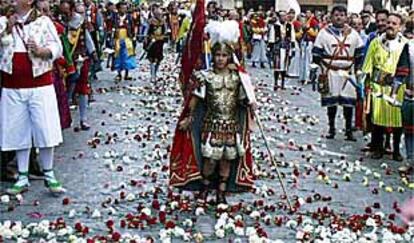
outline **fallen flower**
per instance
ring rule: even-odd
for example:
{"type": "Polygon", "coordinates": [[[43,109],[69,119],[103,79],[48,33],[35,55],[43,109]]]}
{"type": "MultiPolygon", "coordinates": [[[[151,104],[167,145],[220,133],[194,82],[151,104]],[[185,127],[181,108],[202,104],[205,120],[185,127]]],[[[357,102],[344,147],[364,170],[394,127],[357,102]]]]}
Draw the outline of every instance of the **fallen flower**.
{"type": "Polygon", "coordinates": [[[6,204],[8,204],[10,202],[10,198],[9,195],[4,195],[0,197],[0,199],[1,203],[6,204]]]}
{"type": "Polygon", "coordinates": [[[66,197],[62,200],[62,204],[65,205],[69,205],[70,201],[70,199],[66,197]]]}
{"type": "Polygon", "coordinates": [[[218,229],[215,231],[215,235],[219,238],[220,238],[220,239],[225,237],[225,233],[224,229],[218,229]]]}
{"type": "Polygon", "coordinates": [[[171,229],[175,228],[176,224],[172,221],[170,220],[165,223],[165,228],[167,229],[171,229]]]}
{"type": "Polygon", "coordinates": [[[121,237],[121,234],[118,232],[113,232],[111,236],[112,241],[116,242],[120,241],[121,237]]]}
{"type": "Polygon", "coordinates": [[[100,218],[101,216],[101,214],[99,210],[97,209],[95,209],[92,214],[91,217],[97,219],[95,218],[100,218]]]}
{"type": "Polygon", "coordinates": [[[198,216],[206,214],[205,213],[205,212],[204,208],[200,207],[197,207],[195,211],[195,215],[198,216]]]}
{"type": "Polygon", "coordinates": [[[204,240],[204,235],[203,237],[202,233],[198,232],[199,233],[195,233],[193,236],[194,241],[197,243],[202,243],[204,240]]]}
{"type": "Polygon", "coordinates": [[[20,194],[18,194],[15,196],[17,201],[21,203],[23,200],[23,196],[20,194]]]}
{"type": "Polygon", "coordinates": [[[294,220],[290,220],[286,223],[286,227],[293,229],[294,229],[298,226],[298,222],[294,220]]]}
{"type": "Polygon", "coordinates": [[[351,181],[351,175],[347,173],[348,174],[344,174],[343,179],[343,180],[348,182],[351,181]]]}

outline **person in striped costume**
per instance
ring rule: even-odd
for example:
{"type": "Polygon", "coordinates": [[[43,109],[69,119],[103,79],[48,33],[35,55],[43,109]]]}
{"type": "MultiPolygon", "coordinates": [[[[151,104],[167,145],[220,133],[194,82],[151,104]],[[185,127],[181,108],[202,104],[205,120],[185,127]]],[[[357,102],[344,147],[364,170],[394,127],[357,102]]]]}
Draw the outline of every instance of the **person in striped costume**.
{"type": "Polygon", "coordinates": [[[321,103],[322,107],[327,107],[327,111],[329,126],[329,131],[326,137],[328,139],[334,139],[336,134],[336,117],[338,106],[342,106],[345,120],[345,140],[350,141],[356,141],[352,131],[353,112],[356,102],[357,92],[359,84],[356,81],[356,74],[361,68],[363,57],[362,52],[364,44],[358,33],[346,24],[347,14],[347,9],[342,6],[336,6],[331,10],[332,20],[332,24],[321,30],[315,41],[315,44],[312,51],[314,63],[320,66],[321,70],[319,77],[319,91],[321,94],[321,103]]]}
{"type": "MultiPolygon", "coordinates": [[[[412,38],[407,44],[406,43],[399,59],[393,83],[392,93],[391,95],[394,100],[400,92],[400,87],[406,85],[405,89],[404,98],[401,109],[402,123],[404,134],[405,139],[406,157],[406,162],[398,169],[401,171],[408,171],[414,164],[414,41],[412,38]]],[[[412,25],[406,25],[405,35],[414,33],[414,29],[412,25]]]]}
{"type": "MultiPolygon", "coordinates": [[[[391,105],[388,101],[391,97],[389,95],[392,89],[392,77],[395,73],[400,55],[407,40],[401,33],[402,19],[400,15],[396,14],[390,14],[388,18],[387,28],[386,32],[374,39],[371,43],[368,50],[362,70],[367,74],[367,79],[371,90],[372,112],[371,121],[373,125],[372,133],[373,159],[379,159],[383,157],[384,151],[384,135],[386,128],[392,128],[393,140],[393,160],[399,161],[403,161],[399,148],[402,132],[402,125],[401,110],[399,107],[391,105]]],[[[397,102],[402,102],[404,94],[405,87],[401,87],[396,97],[397,102]]]]}

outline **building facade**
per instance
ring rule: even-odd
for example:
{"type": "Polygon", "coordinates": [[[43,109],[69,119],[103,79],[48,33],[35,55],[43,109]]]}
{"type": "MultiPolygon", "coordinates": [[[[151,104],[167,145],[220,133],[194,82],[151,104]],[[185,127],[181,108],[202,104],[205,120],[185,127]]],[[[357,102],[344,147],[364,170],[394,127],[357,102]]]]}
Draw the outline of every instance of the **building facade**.
{"type": "MultiPolygon", "coordinates": [[[[334,5],[337,4],[347,4],[347,0],[298,0],[302,10],[308,9],[315,10],[328,10],[329,7],[334,5]]],[[[257,9],[259,5],[263,6],[265,9],[269,9],[271,7],[275,7],[276,3],[277,0],[244,0],[243,3],[243,7],[246,9],[252,9],[250,8],[257,9]]],[[[284,0],[280,0],[278,1],[282,1],[284,0]]]]}
{"type": "MultiPolygon", "coordinates": [[[[319,10],[328,11],[333,6],[339,4],[347,5],[348,1],[346,0],[298,0],[302,10],[308,10],[306,9],[315,10],[319,10]]],[[[241,4],[245,9],[253,9],[257,10],[258,6],[262,6],[266,9],[276,6],[276,1],[285,1],[283,0],[221,0],[221,2],[226,2],[230,5],[234,6],[238,3],[241,8],[241,4]]],[[[390,1],[394,9],[396,5],[405,6],[413,6],[413,0],[360,0],[365,2],[363,4],[371,4],[376,10],[382,8],[383,3],[386,1],[390,1]]]]}
{"type": "Polygon", "coordinates": [[[257,10],[259,5],[263,6],[264,9],[268,9],[271,7],[275,7],[275,0],[244,0],[243,3],[243,8],[248,9],[253,9],[257,10]]]}

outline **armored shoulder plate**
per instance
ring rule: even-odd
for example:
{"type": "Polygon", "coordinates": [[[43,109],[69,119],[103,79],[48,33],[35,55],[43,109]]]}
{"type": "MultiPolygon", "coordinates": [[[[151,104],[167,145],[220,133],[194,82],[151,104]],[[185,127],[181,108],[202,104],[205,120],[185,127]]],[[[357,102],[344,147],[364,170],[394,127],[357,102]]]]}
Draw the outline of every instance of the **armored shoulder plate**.
{"type": "Polygon", "coordinates": [[[201,70],[197,70],[193,72],[193,81],[194,81],[200,84],[200,85],[205,84],[205,83],[208,79],[209,73],[209,71],[201,70]]]}

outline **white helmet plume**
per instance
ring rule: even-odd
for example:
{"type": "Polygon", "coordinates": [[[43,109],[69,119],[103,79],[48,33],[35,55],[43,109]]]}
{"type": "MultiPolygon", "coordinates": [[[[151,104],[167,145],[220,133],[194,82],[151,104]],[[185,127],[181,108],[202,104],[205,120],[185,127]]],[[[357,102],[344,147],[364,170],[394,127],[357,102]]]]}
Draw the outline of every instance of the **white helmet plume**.
{"type": "Polygon", "coordinates": [[[228,20],[224,21],[210,21],[205,28],[205,32],[209,34],[212,46],[217,43],[229,43],[227,44],[237,43],[240,36],[240,31],[238,22],[233,20],[228,20]]]}

